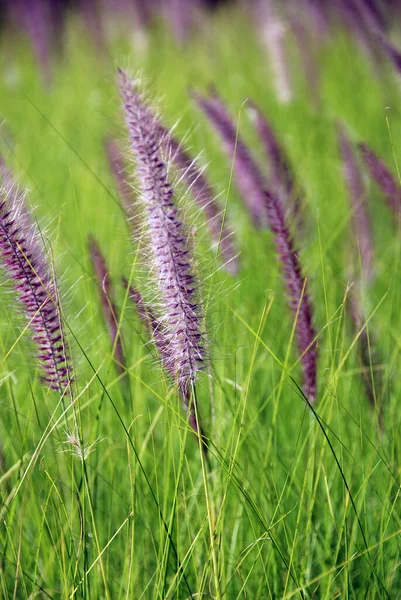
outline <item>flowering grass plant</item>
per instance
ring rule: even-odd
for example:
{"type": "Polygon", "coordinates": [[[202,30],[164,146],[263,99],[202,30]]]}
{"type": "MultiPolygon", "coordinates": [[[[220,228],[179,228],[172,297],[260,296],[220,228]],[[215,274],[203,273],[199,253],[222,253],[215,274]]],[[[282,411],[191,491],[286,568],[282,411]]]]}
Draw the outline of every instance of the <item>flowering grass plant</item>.
{"type": "Polygon", "coordinates": [[[191,0],[36,2],[6,0],[0,23],[0,599],[46,598],[68,600],[178,599],[201,598],[229,599],[398,598],[400,588],[400,398],[401,326],[400,147],[399,8],[396,2],[304,0],[298,3],[191,0]]]}

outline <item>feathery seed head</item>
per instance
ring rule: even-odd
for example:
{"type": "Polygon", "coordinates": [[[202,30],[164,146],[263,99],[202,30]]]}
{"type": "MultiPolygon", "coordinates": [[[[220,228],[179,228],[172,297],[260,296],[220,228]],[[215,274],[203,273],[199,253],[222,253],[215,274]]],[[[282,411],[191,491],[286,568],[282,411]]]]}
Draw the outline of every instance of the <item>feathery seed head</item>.
{"type": "Polygon", "coordinates": [[[302,226],[302,207],[301,194],[296,190],[294,173],[287,157],[284,149],[280,143],[271,125],[261,110],[252,100],[250,103],[250,111],[251,117],[255,124],[259,137],[263,144],[266,155],[270,161],[271,167],[271,185],[273,190],[279,197],[284,199],[286,214],[291,221],[295,221],[298,226],[302,226]]]}
{"type": "MultiPolygon", "coordinates": [[[[141,320],[152,337],[161,359],[164,368],[169,373],[173,380],[175,379],[174,364],[171,359],[170,354],[168,337],[167,339],[163,325],[155,315],[150,307],[146,306],[139,291],[134,286],[130,285],[127,280],[123,277],[123,284],[128,290],[129,296],[135,306],[141,320]]],[[[189,423],[193,431],[201,438],[203,451],[207,454],[208,447],[207,438],[200,424],[196,414],[194,402],[191,402],[191,390],[183,387],[181,396],[184,410],[189,415],[189,423]]]]}
{"type": "Polygon", "coordinates": [[[200,169],[193,158],[182,148],[182,144],[179,143],[167,129],[160,125],[161,131],[163,135],[164,145],[170,156],[172,162],[178,169],[182,170],[182,176],[196,201],[203,211],[207,219],[207,223],[212,236],[218,246],[225,263],[224,264],[225,269],[232,274],[237,274],[239,267],[238,257],[233,242],[233,231],[227,226],[221,210],[214,197],[213,191],[202,169],[200,169]]]}
{"type": "Polygon", "coordinates": [[[358,146],[365,164],[369,170],[370,174],[372,178],[380,188],[385,195],[389,207],[397,218],[399,218],[401,214],[401,187],[398,183],[388,167],[386,165],[383,160],[379,159],[374,151],[364,143],[360,143],[358,146]]]}
{"type": "Polygon", "coordinates": [[[306,280],[302,275],[299,261],[290,232],[287,226],[283,207],[279,197],[266,188],[266,183],[248,147],[237,134],[235,126],[227,112],[223,103],[216,95],[211,99],[207,99],[196,93],[195,98],[198,104],[221,136],[230,159],[234,161],[234,175],[244,200],[247,204],[255,223],[267,222],[273,233],[277,254],[283,269],[283,275],[290,307],[297,316],[296,336],[301,357],[300,360],[304,377],[304,391],[310,402],[315,401],[316,391],[317,347],[312,320],[312,309],[306,286],[306,280]]]}
{"type": "Polygon", "coordinates": [[[167,176],[167,167],[162,150],[162,137],[156,117],[138,89],[138,82],[132,82],[125,72],[119,70],[119,80],[123,106],[133,154],[136,160],[136,170],[141,199],[146,211],[146,217],[150,238],[152,266],[155,273],[162,306],[161,322],[162,322],[169,351],[166,367],[169,373],[174,373],[174,379],[177,383],[183,397],[187,395],[203,362],[202,335],[200,325],[199,306],[196,299],[196,281],[191,268],[191,256],[186,233],[173,200],[173,190],[167,176]]]}
{"type": "Polygon", "coordinates": [[[316,394],[317,358],[317,343],[315,339],[316,335],[313,325],[312,307],[307,289],[307,281],[302,274],[300,261],[295,250],[291,236],[286,224],[282,206],[278,199],[271,192],[266,191],[265,195],[266,201],[266,208],[270,227],[273,233],[277,254],[283,268],[283,278],[286,286],[287,296],[290,308],[297,317],[295,333],[301,358],[300,361],[303,372],[305,394],[310,402],[314,402],[316,394]]]}
{"type": "Polygon", "coordinates": [[[116,362],[117,370],[121,373],[124,369],[125,361],[123,349],[118,325],[119,321],[118,311],[116,306],[111,297],[110,290],[110,280],[109,273],[104,256],[101,251],[99,246],[94,238],[90,236],[89,241],[89,249],[92,265],[98,285],[103,314],[109,333],[110,338],[113,346],[116,362]]]}
{"type": "Polygon", "coordinates": [[[43,380],[47,386],[63,395],[71,393],[71,381],[72,373],[62,326],[58,288],[49,266],[38,227],[30,220],[30,216],[25,204],[24,195],[17,186],[9,170],[0,162],[0,262],[13,283],[33,334],[33,340],[38,348],[37,356],[44,372],[43,380]]]}
{"type": "Polygon", "coordinates": [[[215,93],[212,98],[207,98],[198,93],[193,92],[193,96],[197,104],[202,111],[221,137],[225,151],[229,159],[234,162],[234,178],[242,198],[248,209],[255,226],[260,226],[266,222],[265,216],[264,199],[263,191],[265,184],[264,178],[254,160],[246,144],[238,133],[236,125],[220,97],[215,93]]]}

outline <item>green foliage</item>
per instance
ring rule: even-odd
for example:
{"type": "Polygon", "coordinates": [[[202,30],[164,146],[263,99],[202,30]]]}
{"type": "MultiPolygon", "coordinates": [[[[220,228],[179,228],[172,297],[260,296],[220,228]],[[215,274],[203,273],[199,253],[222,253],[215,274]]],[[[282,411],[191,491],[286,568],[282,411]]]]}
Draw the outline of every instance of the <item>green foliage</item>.
{"type": "Polygon", "coordinates": [[[384,406],[383,432],[367,400],[357,354],[357,340],[344,302],[355,243],[350,232],[350,210],[337,149],[335,119],[344,120],[356,140],[366,140],[393,166],[387,116],[397,155],[401,125],[398,81],[386,68],[376,74],[365,56],[341,36],[327,42],[321,53],[321,103],[314,108],[304,81],[297,79],[295,100],[286,107],[277,103],[266,58],[246,23],[219,15],[206,31],[182,50],[161,30],[152,32],[146,48],[115,38],[108,55],[98,57],[78,24],[70,23],[64,60],[57,66],[53,88],[45,90],[24,40],[4,39],[1,53],[0,150],[8,163],[32,190],[30,198],[41,226],[48,224],[47,233],[62,280],[67,332],[71,340],[77,378],[76,408],[82,441],[93,446],[85,462],[74,452],[72,407],[61,408],[56,395],[42,387],[29,355],[29,345],[5,286],[0,287],[0,442],[0,597],[11,598],[198,598],[396,598],[401,587],[399,568],[401,517],[399,502],[400,424],[398,371],[401,365],[401,254],[399,226],[393,224],[378,190],[367,182],[372,217],[378,276],[364,298],[368,330],[374,336],[382,384],[378,399],[384,406]],[[237,234],[243,268],[236,279],[222,273],[210,248],[205,225],[197,218],[197,249],[209,335],[210,368],[202,376],[196,395],[211,442],[210,469],[205,465],[175,394],[159,369],[153,350],[120,282],[121,274],[141,282],[147,276],[132,245],[103,150],[103,137],[110,132],[125,139],[115,79],[117,64],[143,73],[152,96],[158,99],[168,125],[180,120],[177,129],[209,165],[208,176],[227,205],[227,217],[237,234]],[[209,128],[188,97],[189,85],[204,90],[212,83],[218,87],[263,165],[264,157],[246,113],[244,98],[253,98],[271,118],[306,193],[306,232],[297,242],[315,306],[320,356],[317,413],[306,406],[297,385],[300,375],[293,338],[293,320],[285,301],[269,232],[255,232],[230,179],[230,168],[209,128]],[[128,365],[126,377],[117,375],[87,252],[87,235],[95,234],[109,262],[121,316],[121,329],[128,365]]]}

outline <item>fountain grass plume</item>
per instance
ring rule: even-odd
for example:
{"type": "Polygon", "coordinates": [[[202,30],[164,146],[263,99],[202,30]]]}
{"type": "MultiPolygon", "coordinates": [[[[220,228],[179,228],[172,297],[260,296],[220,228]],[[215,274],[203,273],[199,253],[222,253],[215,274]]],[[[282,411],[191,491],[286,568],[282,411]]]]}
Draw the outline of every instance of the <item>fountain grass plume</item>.
{"type": "Polygon", "coordinates": [[[124,372],[125,360],[119,328],[119,316],[117,307],[111,297],[111,287],[109,273],[105,259],[95,238],[90,236],[88,240],[89,253],[92,266],[96,279],[101,303],[102,311],[112,344],[117,369],[120,374],[124,372]]]}
{"type": "Polygon", "coordinates": [[[50,86],[53,77],[52,58],[55,48],[55,44],[58,40],[54,33],[54,25],[51,13],[52,9],[51,3],[46,0],[33,0],[21,3],[15,2],[15,15],[26,31],[30,39],[33,51],[37,60],[45,86],[50,86]]]}
{"type": "Polygon", "coordinates": [[[338,140],[344,174],[346,183],[349,193],[349,197],[352,210],[352,216],[351,220],[353,233],[359,247],[359,252],[364,280],[369,282],[373,277],[373,257],[372,228],[370,219],[366,205],[366,192],[359,167],[354,150],[343,126],[339,123],[338,128],[338,140]]]}
{"type": "Polygon", "coordinates": [[[0,263],[18,294],[18,300],[27,318],[32,334],[32,338],[37,348],[37,358],[43,372],[42,381],[48,387],[58,392],[62,396],[71,395],[72,370],[63,329],[58,287],[46,254],[42,237],[38,227],[32,220],[25,203],[25,193],[19,189],[10,171],[0,161],[0,263]]]}
{"type": "Polygon", "coordinates": [[[256,0],[254,3],[254,15],[255,23],[259,30],[262,43],[266,51],[270,63],[272,79],[276,89],[277,98],[281,104],[287,104],[292,101],[294,94],[291,72],[289,66],[287,47],[287,26],[278,9],[278,4],[272,0],[256,0]]]}
{"type": "MultiPolygon", "coordinates": [[[[198,373],[204,363],[200,307],[197,298],[197,281],[191,268],[191,254],[185,229],[173,200],[174,192],[167,175],[167,167],[162,149],[162,140],[158,121],[151,107],[139,89],[139,81],[132,81],[124,71],[119,70],[119,84],[126,124],[133,154],[136,161],[136,173],[140,192],[139,195],[145,210],[149,242],[149,255],[160,302],[160,320],[162,324],[167,351],[163,364],[177,385],[182,397],[189,407],[194,406],[195,400],[192,393],[198,373]]],[[[200,430],[196,424],[196,431],[200,430]]]]}
{"type": "MultiPolygon", "coordinates": [[[[168,355],[169,351],[169,344],[168,340],[165,336],[162,322],[155,314],[151,307],[146,305],[139,290],[129,283],[127,279],[123,276],[122,282],[128,293],[130,299],[134,305],[140,319],[147,331],[151,336],[155,346],[158,351],[162,365],[174,381],[175,375],[174,371],[171,371],[171,362],[168,355]]],[[[184,405],[184,409],[188,411],[188,405],[184,405]]]]}
{"type": "MultiPolygon", "coordinates": [[[[144,302],[141,294],[132,284],[131,286],[124,276],[122,280],[124,287],[128,290],[128,294],[136,309],[139,317],[148,332],[151,336],[155,346],[159,354],[162,365],[174,381],[175,373],[171,369],[172,364],[169,357],[169,342],[164,333],[163,324],[156,316],[151,307],[147,306],[144,302]]],[[[202,441],[203,450],[207,455],[208,447],[208,442],[207,437],[200,424],[190,397],[190,390],[182,397],[184,412],[188,413],[189,425],[202,441]]]]}
{"type": "Polygon", "coordinates": [[[365,23],[367,30],[381,35],[385,32],[387,28],[387,24],[384,15],[384,11],[382,12],[380,7],[371,0],[354,0],[355,3],[359,11],[360,16],[365,23]]]}
{"type": "Polygon", "coordinates": [[[236,274],[239,269],[239,265],[238,256],[234,245],[233,238],[234,233],[227,225],[221,209],[215,199],[213,191],[202,169],[198,167],[195,160],[183,149],[182,145],[172,134],[169,130],[160,125],[163,135],[164,144],[172,162],[178,169],[182,170],[182,178],[185,182],[190,190],[195,200],[205,214],[211,235],[217,246],[221,254],[224,261],[224,268],[232,274],[236,274]]]}
{"type": "Polygon", "coordinates": [[[291,166],[279,141],[271,125],[260,109],[257,104],[251,101],[249,104],[251,117],[255,124],[259,136],[264,146],[266,155],[269,159],[271,167],[271,176],[273,185],[278,187],[283,186],[288,194],[292,194],[294,187],[294,175],[291,166]]]}
{"type": "Polygon", "coordinates": [[[365,21],[364,16],[361,12],[360,7],[354,0],[333,0],[333,7],[341,18],[349,30],[354,36],[357,41],[371,54],[371,32],[365,21]]]}
{"type": "Polygon", "coordinates": [[[290,232],[287,226],[282,203],[278,195],[268,190],[264,179],[247,145],[240,138],[224,104],[216,94],[212,99],[207,99],[198,94],[194,94],[197,103],[212,123],[223,140],[225,147],[230,159],[234,161],[234,176],[253,216],[256,224],[266,221],[273,233],[278,257],[282,267],[284,283],[286,287],[288,302],[297,319],[295,334],[299,350],[304,382],[303,387],[305,394],[310,402],[314,402],[316,395],[317,349],[316,336],[313,325],[312,308],[307,289],[307,283],[301,272],[300,264],[290,232]]]}
{"type": "Polygon", "coordinates": [[[259,137],[262,142],[271,166],[271,184],[273,188],[280,197],[284,197],[288,216],[292,220],[299,224],[302,222],[301,214],[302,206],[300,195],[296,189],[294,172],[284,150],[277,137],[272,127],[263,113],[256,103],[251,101],[249,105],[251,117],[255,124],[259,137]]]}
{"type": "Polygon", "coordinates": [[[197,104],[222,139],[224,148],[228,157],[234,164],[234,177],[237,187],[254,223],[258,227],[266,223],[265,202],[263,191],[265,184],[264,178],[253,158],[246,144],[237,132],[237,127],[221,98],[215,93],[212,97],[206,98],[199,93],[191,91],[197,104]]]}
{"type": "Polygon", "coordinates": [[[305,395],[312,404],[316,400],[317,367],[317,347],[316,334],[313,324],[313,311],[307,287],[307,280],[302,274],[300,262],[289,230],[286,224],[282,205],[277,196],[265,190],[265,203],[269,224],[274,236],[277,255],[281,264],[284,283],[286,288],[288,303],[296,318],[295,334],[300,355],[300,359],[303,375],[303,388],[305,395]]]}
{"type": "Polygon", "coordinates": [[[379,187],[385,196],[388,206],[398,220],[401,215],[401,187],[383,160],[379,159],[375,152],[365,143],[360,143],[358,147],[364,162],[368,169],[372,178],[379,187]]]}

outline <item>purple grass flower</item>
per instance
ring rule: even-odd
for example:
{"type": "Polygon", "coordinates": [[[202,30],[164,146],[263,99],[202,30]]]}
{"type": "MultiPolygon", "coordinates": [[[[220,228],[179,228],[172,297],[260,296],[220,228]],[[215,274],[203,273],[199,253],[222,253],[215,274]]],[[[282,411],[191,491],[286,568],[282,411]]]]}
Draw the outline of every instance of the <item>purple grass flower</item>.
{"type": "Polygon", "coordinates": [[[378,157],[374,151],[364,143],[360,143],[358,146],[365,164],[369,170],[371,177],[377,184],[385,196],[388,205],[396,218],[399,219],[401,215],[401,187],[385,163],[380,159],[378,157]]]}
{"type": "Polygon", "coordinates": [[[368,49],[370,49],[370,44],[371,40],[364,21],[363,17],[360,12],[360,8],[354,0],[334,0],[333,3],[336,11],[342,16],[343,20],[359,42],[368,49]]]}
{"type": "Polygon", "coordinates": [[[278,195],[290,201],[285,202],[286,208],[288,207],[288,217],[300,225],[302,219],[301,215],[302,209],[300,194],[296,192],[295,177],[290,163],[284,150],[278,140],[271,125],[260,109],[255,103],[250,102],[251,116],[254,121],[260,138],[264,146],[266,154],[270,160],[271,168],[271,184],[278,195]]]}
{"type": "Polygon", "coordinates": [[[185,42],[189,37],[193,29],[195,17],[193,10],[197,8],[197,4],[196,0],[169,0],[168,2],[163,4],[163,10],[166,19],[172,31],[177,42],[181,44],[185,42]]]}
{"type": "MultiPolygon", "coordinates": [[[[162,322],[156,316],[150,307],[146,306],[140,293],[135,287],[129,284],[126,278],[123,278],[123,285],[127,288],[129,296],[136,308],[139,317],[147,330],[152,337],[159,354],[163,366],[174,380],[175,374],[171,369],[171,362],[169,356],[169,343],[168,339],[165,335],[162,322]]],[[[199,435],[202,440],[203,446],[203,450],[207,453],[208,448],[206,435],[200,425],[190,398],[190,393],[189,391],[182,397],[184,412],[189,413],[189,423],[194,432],[199,435]]]]}
{"type": "Polygon", "coordinates": [[[366,281],[371,280],[373,276],[373,255],[372,230],[370,218],[366,209],[366,192],[358,165],[356,159],[355,153],[343,127],[339,124],[338,129],[338,138],[345,180],[348,188],[350,201],[352,209],[352,226],[353,232],[358,244],[363,276],[366,281]]]}
{"type": "Polygon", "coordinates": [[[328,7],[324,1],[320,0],[306,0],[306,10],[308,17],[308,19],[311,23],[314,34],[318,34],[321,39],[324,39],[328,37],[330,27],[329,22],[328,7]]]}
{"type": "Polygon", "coordinates": [[[159,329],[160,324],[150,307],[146,306],[140,293],[134,286],[130,285],[127,279],[124,276],[122,279],[123,286],[128,290],[129,298],[134,304],[136,308],[138,314],[143,324],[148,331],[154,335],[159,329]]]}
{"type": "MultiPolygon", "coordinates": [[[[127,279],[123,276],[122,281],[124,286],[128,291],[129,298],[133,303],[140,319],[148,332],[152,337],[154,344],[158,351],[162,364],[173,380],[175,377],[175,373],[171,369],[171,362],[169,358],[169,341],[165,335],[163,325],[160,319],[155,314],[150,306],[146,305],[139,291],[132,285],[130,285],[127,279]]],[[[188,406],[187,404],[183,407],[188,411],[188,406]]]]}
{"type": "Polygon", "coordinates": [[[380,9],[374,2],[367,0],[354,0],[356,6],[362,18],[365,23],[367,30],[380,34],[382,34],[386,29],[386,23],[384,19],[380,9]]]}
{"type": "Polygon", "coordinates": [[[179,169],[183,171],[182,176],[194,198],[205,214],[210,232],[220,251],[224,260],[224,266],[228,272],[235,274],[238,272],[239,266],[237,254],[233,242],[233,232],[226,224],[221,210],[214,197],[213,191],[203,172],[197,165],[194,159],[183,149],[181,144],[176,140],[168,130],[160,125],[166,148],[169,152],[172,163],[179,169]]]}
{"type": "Polygon", "coordinates": [[[9,170],[0,161],[0,262],[18,294],[18,299],[29,322],[33,335],[33,340],[38,348],[37,357],[44,373],[42,380],[50,388],[56,391],[62,396],[71,394],[72,371],[68,355],[66,342],[63,331],[58,288],[51,269],[48,263],[40,232],[36,224],[31,221],[29,213],[25,205],[24,195],[17,186],[9,170]]]}
{"type": "Polygon", "coordinates": [[[278,140],[272,127],[258,106],[253,102],[249,102],[251,114],[254,121],[260,138],[265,148],[265,151],[270,160],[272,181],[273,185],[277,187],[284,186],[285,190],[288,194],[292,194],[294,186],[294,175],[290,164],[281,145],[278,140]]]}
{"type": "Polygon", "coordinates": [[[91,36],[96,46],[97,52],[103,53],[106,49],[106,42],[103,27],[102,18],[97,0],[79,0],[79,5],[82,12],[82,15],[86,30],[91,36]]]}
{"type": "Polygon", "coordinates": [[[101,303],[103,315],[108,329],[114,352],[114,356],[116,360],[116,366],[119,373],[124,372],[125,361],[121,338],[119,331],[119,317],[117,307],[111,298],[110,287],[110,279],[108,270],[105,259],[95,239],[91,236],[88,241],[90,257],[93,269],[97,282],[101,303]]]}
{"type": "Polygon", "coordinates": [[[307,87],[310,93],[311,100],[315,108],[318,107],[320,102],[320,75],[317,60],[315,39],[314,35],[302,22],[298,17],[291,18],[291,29],[296,40],[306,79],[307,87]]]}
{"type": "Polygon", "coordinates": [[[116,14],[123,17],[126,22],[127,20],[130,26],[134,23],[140,30],[149,24],[151,5],[151,1],[145,2],[142,0],[107,0],[106,9],[107,7],[110,17],[108,18],[113,18],[116,14]]]}
{"type": "Polygon", "coordinates": [[[236,129],[222,102],[219,98],[206,99],[196,93],[195,97],[198,104],[215,127],[222,138],[230,159],[234,159],[234,176],[242,193],[244,199],[255,218],[256,223],[267,222],[274,235],[277,253],[283,269],[283,278],[286,286],[288,299],[290,307],[297,316],[296,334],[304,380],[304,392],[311,403],[315,400],[316,394],[317,346],[315,339],[315,333],[312,323],[312,309],[306,286],[306,280],[302,275],[299,260],[295,251],[291,235],[285,221],[283,206],[278,196],[267,190],[264,179],[248,147],[237,135],[236,129]]]}
{"type": "Polygon", "coordinates": [[[21,20],[30,38],[33,50],[36,56],[43,78],[45,85],[50,86],[52,79],[52,67],[51,62],[53,39],[51,12],[51,5],[45,0],[27,0],[19,5],[19,11],[21,20]]]}
{"type": "Polygon", "coordinates": [[[276,10],[275,3],[271,0],[258,0],[255,3],[255,20],[260,32],[261,40],[265,49],[269,59],[275,87],[278,100],[283,104],[288,104],[293,98],[293,93],[291,77],[288,62],[286,43],[286,25],[276,10]]]}
{"type": "Polygon", "coordinates": [[[303,387],[305,395],[312,404],[316,399],[317,351],[316,333],[313,326],[312,308],[307,288],[307,281],[302,274],[300,262],[290,233],[285,221],[283,209],[279,199],[270,192],[265,191],[265,200],[269,224],[274,236],[277,254],[283,268],[283,276],[290,308],[297,317],[295,333],[300,354],[300,361],[303,373],[303,387]]]}
{"type": "Polygon", "coordinates": [[[225,151],[229,159],[234,161],[234,178],[242,198],[248,209],[254,224],[258,227],[266,223],[265,200],[263,192],[265,185],[264,178],[253,158],[246,144],[237,132],[236,125],[221,99],[215,94],[212,98],[207,98],[198,93],[191,92],[198,105],[222,139],[225,151]]]}
{"type": "Polygon", "coordinates": [[[119,70],[119,81],[126,123],[133,153],[136,160],[136,170],[140,191],[140,196],[145,209],[149,234],[151,259],[161,303],[161,320],[168,350],[164,365],[177,384],[183,399],[191,403],[191,393],[198,371],[202,368],[204,360],[201,325],[200,308],[196,298],[197,283],[191,268],[191,257],[186,233],[173,200],[174,193],[167,176],[167,168],[162,151],[162,141],[156,119],[149,105],[138,90],[138,82],[130,80],[126,73],[119,70]]]}

